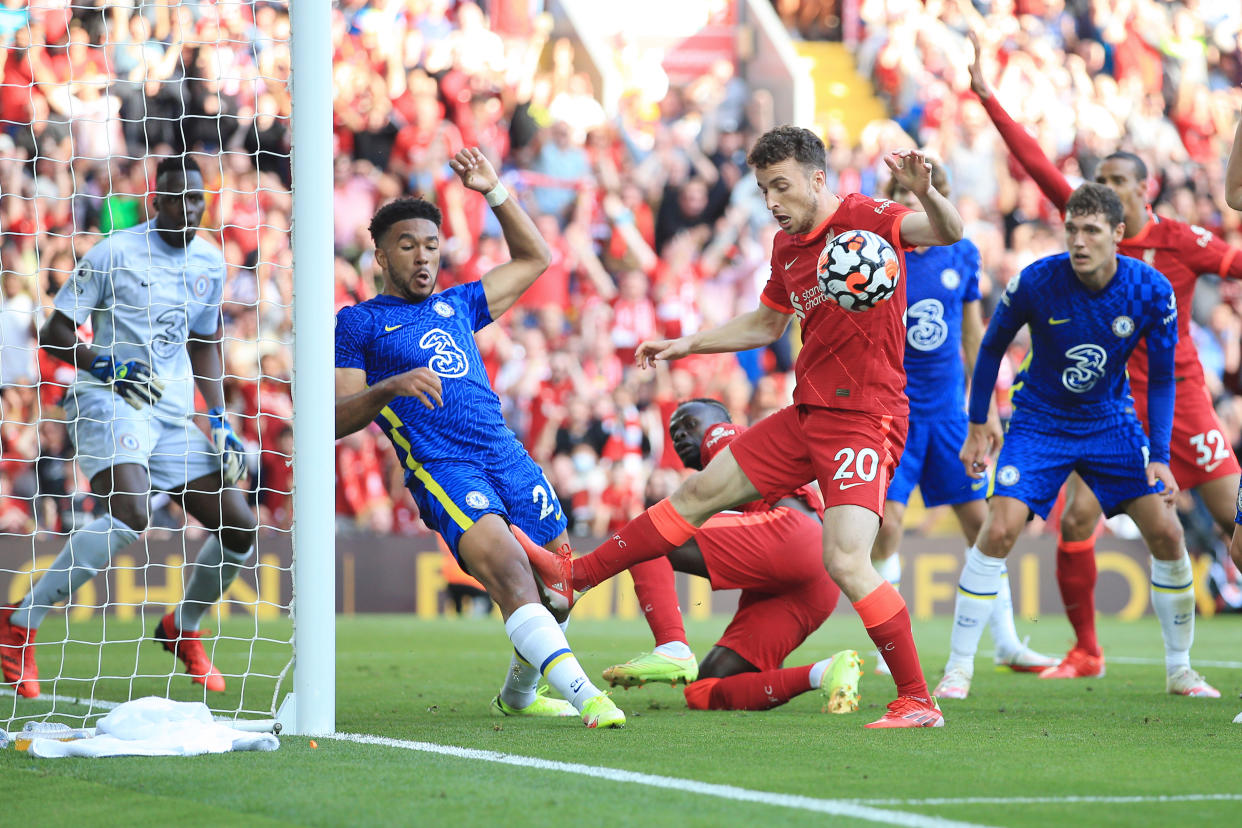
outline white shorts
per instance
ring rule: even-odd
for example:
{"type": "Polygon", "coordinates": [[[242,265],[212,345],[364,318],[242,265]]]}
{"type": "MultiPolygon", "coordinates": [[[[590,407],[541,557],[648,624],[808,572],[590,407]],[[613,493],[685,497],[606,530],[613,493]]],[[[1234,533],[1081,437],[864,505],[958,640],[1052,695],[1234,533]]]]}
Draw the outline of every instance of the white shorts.
{"type": "Polygon", "coordinates": [[[221,470],[220,456],[203,432],[187,417],[176,420],[157,417],[151,408],[134,409],[110,390],[76,388],[65,397],[65,406],[69,436],[75,447],[78,465],[89,480],[104,470],[120,464],[137,464],[147,468],[153,489],[172,492],[179,491],[189,482],[221,470]]]}

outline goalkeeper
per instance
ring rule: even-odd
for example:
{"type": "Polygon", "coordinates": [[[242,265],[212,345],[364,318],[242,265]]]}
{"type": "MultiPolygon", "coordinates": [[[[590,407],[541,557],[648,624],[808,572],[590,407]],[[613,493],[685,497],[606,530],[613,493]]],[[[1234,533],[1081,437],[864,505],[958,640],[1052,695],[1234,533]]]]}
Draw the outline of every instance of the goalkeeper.
{"type": "Polygon", "coordinates": [[[40,691],[33,644],[38,627],[49,609],[105,568],[113,554],[134,542],[149,524],[151,490],[164,491],[179,499],[185,510],[211,532],[196,560],[182,602],[156,624],[153,639],[183,662],[193,681],[212,691],[224,691],[225,680],[206,655],[198,626],[203,615],[226,591],[251,553],[257,523],[237,483],[245,474],[244,447],[229,427],[224,414],[221,302],[226,269],[219,249],[197,235],[205,207],[202,172],[190,157],[166,157],[157,166],[153,221],[113,234],[90,249],[54,299],[54,311],[40,331],[40,344],[49,354],[78,368],[77,378],[65,397],[65,409],[78,463],[107,513],[73,531],[53,564],[17,605],[0,608],[0,657],[4,678],[23,697],[36,698],[40,691]],[[209,408],[211,441],[193,421],[195,385],[209,408]],[[91,344],[78,339],[75,328],[90,319],[94,335],[91,344]]]}

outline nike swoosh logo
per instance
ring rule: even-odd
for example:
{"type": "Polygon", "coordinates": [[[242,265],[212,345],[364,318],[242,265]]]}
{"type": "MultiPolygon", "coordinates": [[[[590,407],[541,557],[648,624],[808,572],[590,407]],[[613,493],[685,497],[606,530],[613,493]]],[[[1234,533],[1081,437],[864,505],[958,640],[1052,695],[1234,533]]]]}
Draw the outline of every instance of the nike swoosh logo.
{"type": "Polygon", "coordinates": [[[1048,320],[1048,324],[1054,326],[1058,325],[1065,324],[1071,321],[1070,318],[1060,319],[1055,319],[1050,317],[1048,320]]]}
{"type": "Polygon", "coordinates": [[[840,490],[843,491],[860,485],[864,485],[867,481],[857,481],[857,482],[846,484],[844,483],[840,484],[840,490]]]}
{"type": "Polygon", "coordinates": [[[385,332],[391,332],[403,327],[403,324],[399,324],[394,326],[385,326],[385,332]]]}
{"type": "Polygon", "coordinates": [[[1224,457],[1204,467],[1204,471],[1209,473],[1213,471],[1218,467],[1224,462],[1224,457]]]}
{"type": "Polygon", "coordinates": [[[795,259],[790,261],[784,265],[784,269],[787,270],[801,257],[795,257],[795,259]]]}
{"type": "Polygon", "coordinates": [[[986,486],[988,481],[984,479],[971,484],[971,490],[977,491],[981,489],[986,486]]]}

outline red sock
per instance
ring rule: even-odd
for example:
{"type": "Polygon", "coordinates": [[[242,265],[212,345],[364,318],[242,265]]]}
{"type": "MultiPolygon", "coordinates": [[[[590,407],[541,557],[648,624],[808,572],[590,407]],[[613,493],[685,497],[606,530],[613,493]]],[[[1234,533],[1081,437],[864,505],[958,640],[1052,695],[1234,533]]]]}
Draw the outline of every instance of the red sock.
{"type": "Polygon", "coordinates": [[[686,635],[676,593],[674,572],[667,556],[633,565],[629,570],[634,581],[634,587],[641,609],[655,639],[656,646],[674,641],[686,643],[686,635]]]}
{"type": "Polygon", "coordinates": [[[882,655],[891,671],[899,696],[910,696],[925,700],[931,699],[912,635],[909,612],[904,601],[893,585],[886,581],[854,605],[869,635],[882,655]]]}
{"type": "Polygon", "coordinates": [[[1075,631],[1077,639],[1076,646],[1095,656],[1101,655],[1095,628],[1094,591],[1097,579],[1097,569],[1094,551],[1094,537],[1081,541],[1068,541],[1058,538],[1056,561],[1056,577],[1068,618],[1075,631]]]}
{"type": "Polygon", "coordinates": [[[590,588],[643,561],[663,557],[694,536],[697,529],[677,512],[665,498],[624,526],[619,531],[589,554],[573,561],[573,589],[580,591],[590,588]]]}
{"type": "Polygon", "coordinates": [[[698,680],[686,686],[684,692],[689,708],[699,710],[764,710],[783,705],[792,698],[812,689],[809,676],[812,664],[799,667],[786,668],[761,672],[745,672],[722,678],[710,678],[698,680]]]}

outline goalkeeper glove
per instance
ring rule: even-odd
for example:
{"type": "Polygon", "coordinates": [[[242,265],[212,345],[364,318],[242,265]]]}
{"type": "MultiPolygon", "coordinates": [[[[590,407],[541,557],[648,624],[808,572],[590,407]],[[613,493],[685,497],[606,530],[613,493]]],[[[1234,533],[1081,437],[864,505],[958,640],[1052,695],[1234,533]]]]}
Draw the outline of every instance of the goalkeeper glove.
{"type": "Polygon", "coordinates": [[[244,477],[246,472],[245,447],[235,433],[225,417],[226,412],[222,406],[208,410],[212,443],[221,456],[222,469],[225,482],[230,485],[235,484],[244,477]]]}
{"type": "Polygon", "coordinates": [[[154,375],[149,365],[142,360],[131,360],[117,363],[109,356],[99,356],[92,362],[89,373],[104,383],[109,384],[114,392],[135,409],[155,405],[163,394],[165,383],[154,375]]]}

